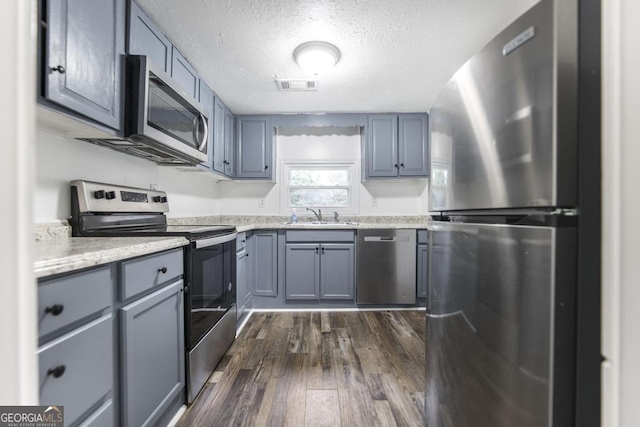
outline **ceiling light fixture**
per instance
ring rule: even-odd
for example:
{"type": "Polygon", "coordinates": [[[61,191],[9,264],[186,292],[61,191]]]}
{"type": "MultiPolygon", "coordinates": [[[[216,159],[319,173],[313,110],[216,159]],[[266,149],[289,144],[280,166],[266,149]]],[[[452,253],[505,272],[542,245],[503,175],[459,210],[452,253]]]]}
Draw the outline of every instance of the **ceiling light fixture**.
{"type": "Polygon", "coordinates": [[[318,76],[332,69],[337,64],[340,59],[340,52],[338,48],[330,43],[319,41],[314,41],[301,44],[294,50],[293,55],[295,62],[307,73],[314,76],[318,76]]]}

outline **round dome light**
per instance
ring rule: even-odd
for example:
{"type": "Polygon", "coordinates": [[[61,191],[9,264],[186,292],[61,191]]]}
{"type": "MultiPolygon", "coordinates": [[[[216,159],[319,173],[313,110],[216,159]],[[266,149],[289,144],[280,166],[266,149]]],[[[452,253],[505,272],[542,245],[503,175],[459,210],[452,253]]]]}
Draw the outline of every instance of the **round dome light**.
{"type": "Polygon", "coordinates": [[[332,69],[340,59],[340,50],[335,46],[326,42],[316,41],[301,44],[295,49],[293,55],[294,59],[301,69],[310,75],[317,76],[321,75],[332,69]]]}

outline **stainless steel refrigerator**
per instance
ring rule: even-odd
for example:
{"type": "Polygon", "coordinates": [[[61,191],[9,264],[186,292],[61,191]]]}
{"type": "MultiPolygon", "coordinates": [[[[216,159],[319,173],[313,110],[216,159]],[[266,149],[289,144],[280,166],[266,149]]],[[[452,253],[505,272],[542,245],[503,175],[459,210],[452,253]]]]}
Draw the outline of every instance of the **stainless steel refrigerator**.
{"type": "Polygon", "coordinates": [[[543,0],[508,27],[472,58],[447,83],[430,110],[431,168],[429,207],[431,218],[429,229],[425,413],[427,426],[483,427],[574,426],[576,397],[576,336],[578,265],[579,109],[578,0],[543,0]]]}

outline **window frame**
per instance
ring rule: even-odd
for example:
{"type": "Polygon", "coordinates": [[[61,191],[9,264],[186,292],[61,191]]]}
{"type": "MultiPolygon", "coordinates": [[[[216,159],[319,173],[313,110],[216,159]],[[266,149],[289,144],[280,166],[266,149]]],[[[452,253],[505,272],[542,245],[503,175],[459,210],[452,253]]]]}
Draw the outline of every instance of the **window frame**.
{"type": "Polygon", "coordinates": [[[358,176],[359,166],[357,161],[350,160],[330,161],[288,160],[283,160],[281,166],[282,175],[281,184],[281,214],[289,216],[292,214],[294,208],[297,209],[298,216],[314,215],[305,209],[307,207],[314,209],[326,209],[325,218],[330,218],[327,214],[336,212],[340,215],[354,215],[359,213],[359,185],[358,176]],[[348,205],[344,207],[291,206],[290,201],[290,189],[313,189],[315,188],[320,189],[327,189],[344,188],[348,190],[348,205]],[[348,185],[342,186],[289,186],[290,181],[291,171],[296,170],[314,170],[312,169],[347,170],[348,176],[348,185]]]}

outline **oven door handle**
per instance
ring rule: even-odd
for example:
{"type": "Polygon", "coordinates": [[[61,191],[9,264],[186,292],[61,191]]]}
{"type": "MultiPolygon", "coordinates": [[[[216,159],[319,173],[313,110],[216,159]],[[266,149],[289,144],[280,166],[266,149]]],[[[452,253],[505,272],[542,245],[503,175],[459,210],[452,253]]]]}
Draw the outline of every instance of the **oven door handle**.
{"type": "Polygon", "coordinates": [[[195,242],[195,248],[198,249],[205,248],[229,242],[235,240],[237,237],[237,232],[236,232],[222,236],[205,239],[197,240],[195,242]]]}

